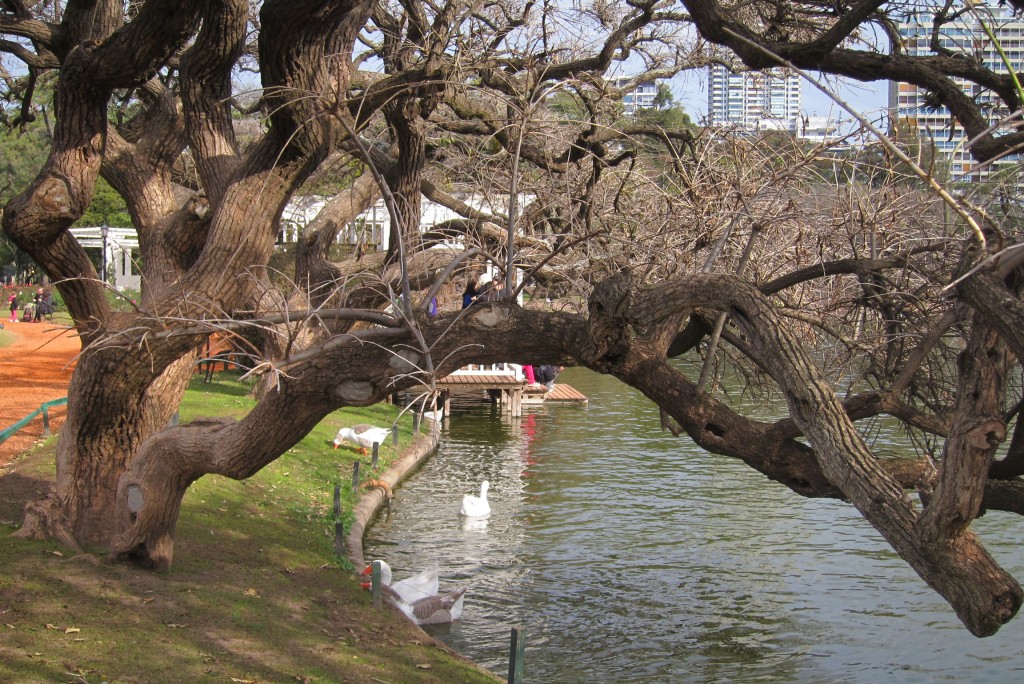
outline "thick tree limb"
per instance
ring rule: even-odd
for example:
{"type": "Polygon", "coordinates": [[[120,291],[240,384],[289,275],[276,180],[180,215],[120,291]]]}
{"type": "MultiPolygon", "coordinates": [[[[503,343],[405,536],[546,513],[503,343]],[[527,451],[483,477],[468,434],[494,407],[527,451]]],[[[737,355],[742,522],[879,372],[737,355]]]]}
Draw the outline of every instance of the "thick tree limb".
{"type": "Polygon", "coordinates": [[[992,634],[1016,613],[1024,599],[1024,593],[1013,577],[1000,568],[969,532],[938,542],[918,530],[919,514],[896,481],[881,468],[852,425],[829,386],[767,301],[750,286],[727,276],[710,275],[672,280],[654,292],[640,294],[629,311],[631,319],[655,320],[690,306],[728,311],[787,398],[790,413],[811,444],[828,480],[839,487],[864,516],[926,581],[950,602],[966,626],[977,636],[992,634]]]}

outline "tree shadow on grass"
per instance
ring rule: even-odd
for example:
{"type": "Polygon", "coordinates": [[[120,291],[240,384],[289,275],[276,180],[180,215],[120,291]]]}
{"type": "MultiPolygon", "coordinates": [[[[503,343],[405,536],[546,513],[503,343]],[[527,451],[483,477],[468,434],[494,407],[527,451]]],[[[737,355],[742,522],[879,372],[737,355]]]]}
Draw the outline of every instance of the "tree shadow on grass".
{"type": "MultiPolygon", "coordinates": [[[[0,610],[4,639],[0,644],[0,681],[117,681],[294,681],[495,682],[496,678],[457,658],[391,609],[376,611],[352,574],[341,569],[333,553],[333,525],[319,503],[311,504],[314,493],[287,486],[299,465],[291,462],[271,477],[257,476],[241,483],[221,478],[202,478],[183,500],[174,564],[167,572],[157,573],[86,554],[75,556],[51,542],[34,542],[13,538],[10,528],[0,527],[0,550],[4,571],[0,579],[0,610]]],[[[28,477],[12,472],[0,477],[0,511],[19,513],[26,502],[49,490],[46,477],[28,477]]]]}
{"type": "Polygon", "coordinates": [[[23,516],[24,507],[26,503],[41,498],[51,489],[51,481],[41,476],[27,476],[19,472],[11,472],[0,476],[0,524],[10,524],[20,526],[23,516]]]}

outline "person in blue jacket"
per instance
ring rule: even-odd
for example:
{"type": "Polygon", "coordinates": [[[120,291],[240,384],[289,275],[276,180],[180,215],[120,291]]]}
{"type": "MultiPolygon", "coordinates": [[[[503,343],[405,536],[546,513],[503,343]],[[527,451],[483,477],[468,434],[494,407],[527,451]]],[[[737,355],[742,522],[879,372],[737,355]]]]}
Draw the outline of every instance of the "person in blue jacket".
{"type": "Polygon", "coordinates": [[[467,282],[466,287],[462,295],[462,307],[463,309],[467,308],[474,303],[479,295],[479,292],[476,287],[476,282],[475,278],[470,278],[467,282]]]}

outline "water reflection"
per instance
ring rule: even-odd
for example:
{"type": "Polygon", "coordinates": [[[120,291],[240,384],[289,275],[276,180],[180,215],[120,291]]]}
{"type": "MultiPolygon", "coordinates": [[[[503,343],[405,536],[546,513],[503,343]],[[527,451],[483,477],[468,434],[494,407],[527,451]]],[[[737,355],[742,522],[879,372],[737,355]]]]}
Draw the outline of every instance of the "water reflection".
{"type": "MultiPolygon", "coordinates": [[[[391,515],[369,529],[366,556],[386,558],[399,580],[436,559],[441,567],[443,588],[468,587],[463,620],[437,636],[498,674],[507,670],[509,628],[518,623],[526,628],[528,682],[874,682],[882,676],[907,681],[1013,679],[1024,668],[1021,619],[985,641],[971,638],[952,613],[848,506],[837,502],[803,499],[736,462],[703,453],[689,442],[660,431],[656,408],[616,381],[574,369],[559,377],[591,397],[589,408],[541,407],[514,421],[490,405],[459,404],[445,428],[440,452],[397,492],[391,515]],[[480,527],[457,515],[462,494],[476,491],[484,478],[490,482],[491,515],[480,527]]],[[[990,514],[976,526],[996,558],[1019,574],[1024,562],[1012,535],[1015,518],[990,514]]]]}

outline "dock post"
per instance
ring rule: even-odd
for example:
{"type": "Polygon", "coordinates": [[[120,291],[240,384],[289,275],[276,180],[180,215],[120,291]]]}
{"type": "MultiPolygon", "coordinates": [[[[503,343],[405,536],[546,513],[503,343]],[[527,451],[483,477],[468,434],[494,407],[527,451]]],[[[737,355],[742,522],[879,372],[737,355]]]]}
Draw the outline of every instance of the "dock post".
{"type": "Polygon", "coordinates": [[[522,387],[511,389],[511,409],[513,417],[520,417],[522,414],[522,405],[523,391],[522,387]]]}
{"type": "Polygon", "coordinates": [[[508,676],[507,680],[508,684],[523,684],[524,680],[523,670],[525,654],[525,644],[524,631],[521,626],[513,626],[511,632],[509,663],[508,676]]]}

